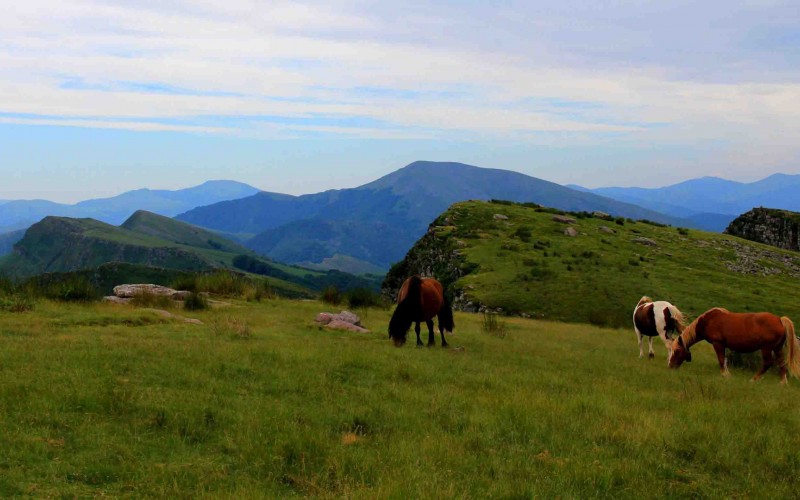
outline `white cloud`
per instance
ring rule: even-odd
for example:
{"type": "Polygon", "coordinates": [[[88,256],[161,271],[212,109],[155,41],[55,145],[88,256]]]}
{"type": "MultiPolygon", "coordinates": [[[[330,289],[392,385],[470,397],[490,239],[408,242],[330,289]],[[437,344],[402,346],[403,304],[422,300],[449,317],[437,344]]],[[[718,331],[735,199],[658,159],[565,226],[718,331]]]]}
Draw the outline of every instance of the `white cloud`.
{"type": "MultiPolygon", "coordinates": [[[[800,131],[800,85],[796,81],[723,83],[679,77],[666,68],[643,63],[632,69],[589,67],[558,62],[557,54],[544,54],[541,62],[521,52],[500,52],[476,43],[456,44],[443,34],[438,45],[406,35],[377,12],[377,3],[358,12],[350,3],[325,5],[290,2],[216,1],[108,2],[85,0],[31,0],[17,4],[0,18],[0,112],[22,116],[3,119],[30,123],[252,135],[255,131],[314,132],[374,138],[454,137],[459,133],[534,142],[554,140],[541,134],[560,134],[557,141],[604,142],[610,132],[616,141],[651,144],[696,144],[701,141],[725,141],[731,162],[754,162],[757,155],[736,152],[774,150],[774,162],[796,157],[798,149],[785,139],[800,131]],[[225,126],[209,125],[215,119],[226,119],[225,126]],[[180,118],[180,125],[162,123],[180,118]],[[158,91],[160,86],[177,92],[158,91]]],[[[469,26],[465,19],[425,18],[423,10],[415,8],[410,23],[424,28],[469,26]]],[[[546,47],[534,29],[520,35],[519,44],[546,47]]],[[[551,19],[544,17],[535,26],[546,30],[551,19]]],[[[481,40],[481,32],[466,32],[462,36],[481,40]]],[[[512,22],[514,15],[507,12],[496,18],[512,22]]]]}

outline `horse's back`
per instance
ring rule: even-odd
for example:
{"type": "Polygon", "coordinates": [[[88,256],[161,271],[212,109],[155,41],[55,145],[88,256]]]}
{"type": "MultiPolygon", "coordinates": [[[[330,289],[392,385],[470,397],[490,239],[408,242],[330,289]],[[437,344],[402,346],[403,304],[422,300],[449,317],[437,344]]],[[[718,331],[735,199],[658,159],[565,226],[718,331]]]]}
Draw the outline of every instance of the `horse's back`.
{"type": "Polygon", "coordinates": [[[768,312],[746,313],[736,313],[721,309],[713,309],[704,314],[698,323],[698,327],[706,338],[712,342],[721,342],[732,350],[744,352],[753,351],[772,344],[778,343],[785,337],[785,328],[780,318],[774,314],[768,312]]]}
{"type": "Polygon", "coordinates": [[[444,299],[443,288],[440,282],[432,278],[422,280],[421,288],[422,304],[424,319],[426,321],[434,317],[442,307],[444,303],[444,299]]]}
{"type": "MultiPolygon", "coordinates": [[[[413,319],[416,321],[426,321],[431,319],[437,314],[444,304],[444,299],[443,288],[440,282],[433,278],[422,278],[416,277],[420,282],[420,288],[419,292],[420,300],[420,310],[421,316],[413,319]]],[[[408,294],[409,287],[415,277],[411,277],[406,280],[402,285],[398,294],[398,303],[402,302],[408,294]]]]}
{"type": "Polygon", "coordinates": [[[650,336],[656,336],[660,335],[659,330],[667,332],[677,330],[676,325],[671,310],[674,306],[670,303],[666,301],[656,301],[642,302],[646,297],[643,298],[635,309],[633,319],[634,325],[641,335],[650,336]]]}

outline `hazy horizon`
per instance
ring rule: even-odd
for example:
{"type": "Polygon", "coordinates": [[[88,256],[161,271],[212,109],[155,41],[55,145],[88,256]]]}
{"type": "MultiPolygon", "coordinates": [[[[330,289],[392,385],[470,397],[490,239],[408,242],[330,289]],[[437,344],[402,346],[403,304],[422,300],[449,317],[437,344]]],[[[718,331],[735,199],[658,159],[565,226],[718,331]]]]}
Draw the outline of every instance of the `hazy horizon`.
{"type": "Polygon", "coordinates": [[[32,0],[14,5],[0,20],[0,199],[44,199],[66,203],[111,196],[138,188],[181,189],[212,179],[233,179],[267,191],[301,194],[362,185],[416,160],[450,161],[515,171],[557,183],[589,187],[620,186],[659,187],[709,175],[748,183],[775,173],[800,174],[800,148],[795,139],[800,121],[800,11],[792,1],[771,0],[672,2],[621,1],[608,5],[572,0],[557,3],[513,0],[499,4],[453,1],[404,3],[320,1],[258,3],[247,0],[190,2],[186,0],[32,0]]]}
{"type": "MultiPolygon", "coordinates": [[[[315,194],[332,189],[347,189],[356,188],[381,178],[376,177],[354,185],[337,188],[324,188],[320,190],[293,193],[277,191],[260,187],[237,179],[206,179],[184,185],[179,184],[173,187],[140,186],[107,195],[64,201],[40,197],[30,198],[0,198],[0,202],[13,201],[33,201],[37,200],[54,202],[64,204],[74,204],[93,199],[111,198],[126,193],[139,190],[156,190],[176,191],[200,186],[209,182],[226,181],[242,183],[263,191],[299,196],[309,194],[315,194]]],[[[777,172],[773,174],[758,176],[752,179],[741,180],[715,176],[704,176],[685,179],[660,186],[653,186],[649,188],[657,188],[666,187],[688,181],[711,177],[747,184],[759,181],[776,174],[795,175],[799,174],[787,174],[783,172],[777,172]]],[[[576,183],[566,183],[565,186],[577,186],[590,189],[620,187],[646,187],[644,186],[624,186],[614,185],[588,186],[576,183]]],[[[388,174],[407,166],[404,165],[386,173],[388,174]]],[[[497,168],[478,165],[471,165],[481,168],[497,168]]],[[[548,179],[541,179],[546,181],[555,182],[548,179]]]]}

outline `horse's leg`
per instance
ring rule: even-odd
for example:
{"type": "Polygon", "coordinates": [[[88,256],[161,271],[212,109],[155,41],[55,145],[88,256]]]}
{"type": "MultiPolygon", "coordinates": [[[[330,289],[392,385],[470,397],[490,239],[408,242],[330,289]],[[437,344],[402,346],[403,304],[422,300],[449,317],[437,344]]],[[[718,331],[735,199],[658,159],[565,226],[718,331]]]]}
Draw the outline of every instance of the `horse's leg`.
{"type": "Polygon", "coordinates": [[[655,356],[653,346],[653,338],[651,335],[648,339],[649,348],[648,353],[648,358],[653,360],[655,356]]]}
{"type": "Polygon", "coordinates": [[[637,340],[638,338],[639,352],[639,358],[641,359],[643,356],[642,341],[642,337],[641,333],[637,330],[636,329],[637,340]]]}
{"type": "Polygon", "coordinates": [[[433,346],[435,345],[434,332],[434,326],[433,321],[434,320],[430,319],[426,321],[426,324],[429,331],[427,347],[433,346]]]}
{"type": "Polygon", "coordinates": [[[444,327],[440,324],[439,323],[438,328],[440,333],[441,339],[441,346],[443,347],[447,347],[448,345],[445,339],[444,332],[444,327]]]}
{"type": "Polygon", "coordinates": [[[721,373],[722,376],[727,377],[731,375],[727,367],[727,361],[725,355],[725,346],[720,343],[714,343],[713,347],[717,355],[721,373]]]}
{"type": "Polygon", "coordinates": [[[756,373],[752,379],[752,381],[758,381],[768,369],[772,366],[773,362],[773,357],[771,348],[762,348],[762,358],[763,362],[762,367],[758,373],[756,373]]]}
{"type": "Polygon", "coordinates": [[[422,346],[423,344],[420,338],[420,330],[421,330],[420,326],[420,322],[416,322],[415,325],[415,331],[417,339],[417,346],[422,346]]]}

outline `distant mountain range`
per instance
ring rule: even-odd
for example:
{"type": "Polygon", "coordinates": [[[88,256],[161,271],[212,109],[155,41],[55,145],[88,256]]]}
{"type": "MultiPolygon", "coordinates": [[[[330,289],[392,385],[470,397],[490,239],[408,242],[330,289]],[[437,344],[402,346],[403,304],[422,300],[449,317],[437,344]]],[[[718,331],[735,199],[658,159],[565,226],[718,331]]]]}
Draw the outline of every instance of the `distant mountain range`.
{"type": "Polygon", "coordinates": [[[77,218],[91,218],[114,225],[120,224],[138,210],[145,210],[170,217],[199,206],[249,196],[260,191],[256,188],[236,181],[220,180],[207,182],[198,186],[177,190],[162,190],[140,189],[123,193],[117,196],[107,198],[86,200],[75,204],[61,204],[45,200],[10,200],[0,201],[0,234],[26,228],[47,216],[59,216],[77,218]]]}
{"type": "Polygon", "coordinates": [[[685,225],[713,231],[722,231],[737,216],[755,207],[768,207],[800,212],[800,175],[774,174],[764,179],[750,183],[742,183],[714,177],[703,177],[660,188],[632,188],[611,187],[588,189],[577,186],[570,187],[625,202],[634,204],[666,214],[687,219],[685,225]]]}
{"type": "Polygon", "coordinates": [[[476,167],[459,163],[418,161],[363,186],[300,196],[263,192],[242,199],[222,202],[194,209],[179,215],[177,219],[227,234],[237,235],[247,247],[281,262],[311,264],[340,260],[346,255],[351,265],[385,269],[403,257],[408,249],[426,230],[431,221],[453,203],[471,199],[488,200],[494,198],[522,202],[530,202],[571,211],[602,211],[618,216],[650,220],[677,225],[681,220],[651,210],[591,193],[579,191],[512,171],[476,167]]]}
{"type": "Polygon", "coordinates": [[[65,273],[95,269],[114,263],[122,263],[150,269],[158,268],[170,271],[203,272],[222,268],[269,276],[272,287],[286,295],[295,296],[299,295],[308,296],[328,285],[337,285],[341,290],[356,287],[376,288],[377,279],[368,280],[336,271],[323,272],[285,265],[260,258],[247,248],[204,229],[146,211],[137,211],[119,227],[92,219],[80,219],[49,216],[29,228],[22,239],[15,245],[13,253],[0,259],[0,275],[22,279],[46,273],[65,273]]]}
{"type": "Polygon", "coordinates": [[[174,191],[141,189],[110,198],[84,201],[73,205],[64,205],[42,200],[0,202],[0,256],[25,234],[13,228],[24,228],[46,216],[89,217],[113,225],[121,223],[137,210],[143,209],[209,229],[227,240],[234,240],[255,252],[275,260],[316,269],[338,269],[354,273],[381,273],[403,257],[408,248],[426,231],[430,221],[458,201],[498,199],[519,202],[530,202],[567,211],[598,211],[633,219],[645,219],[666,224],[720,232],[738,215],[758,205],[800,211],[800,199],[795,195],[800,187],[800,175],[777,174],[757,182],[749,184],[708,177],[661,188],[587,188],[560,185],[512,171],[476,167],[459,163],[418,161],[363,186],[298,196],[261,191],[248,185],[232,181],[211,181],[196,187],[174,191]]]}

